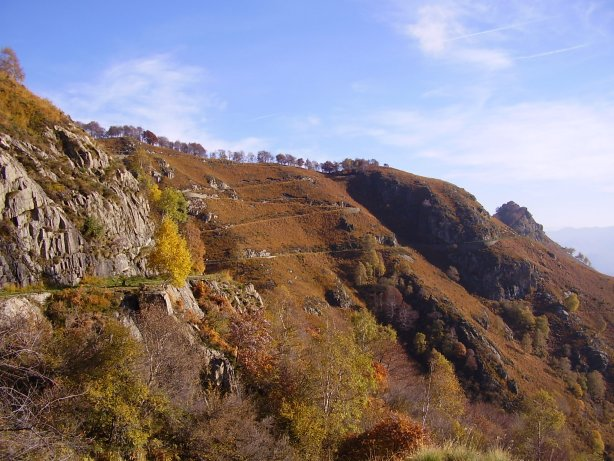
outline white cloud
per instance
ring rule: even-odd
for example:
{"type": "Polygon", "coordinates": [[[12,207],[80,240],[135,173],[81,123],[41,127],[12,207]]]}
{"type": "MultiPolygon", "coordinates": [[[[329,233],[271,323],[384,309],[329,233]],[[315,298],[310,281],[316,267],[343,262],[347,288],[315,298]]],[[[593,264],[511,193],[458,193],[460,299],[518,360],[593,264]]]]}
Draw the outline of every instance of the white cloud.
{"type": "Polygon", "coordinates": [[[407,24],[404,31],[407,35],[414,38],[418,41],[421,48],[425,53],[437,56],[443,54],[446,50],[450,41],[451,35],[458,35],[466,33],[458,20],[458,10],[450,5],[426,5],[419,9],[418,16],[418,20],[414,23],[407,24]]]}
{"type": "Polygon", "coordinates": [[[74,118],[83,121],[96,120],[104,126],[129,124],[149,129],[172,140],[197,141],[209,149],[249,149],[259,146],[263,141],[257,138],[249,138],[235,141],[220,139],[207,131],[207,118],[210,112],[221,111],[225,109],[227,103],[206,88],[207,74],[204,68],[180,64],[168,55],[155,55],[113,64],[102,72],[100,76],[92,83],[78,83],[73,85],[54,97],[59,106],[74,118]]]}
{"type": "Polygon", "coordinates": [[[471,66],[478,70],[501,71],[513,67],[518,59],[543,58],[562,53],[577,50],[611,37],[611,11],[605,3],[598,4],[581,0],[571,0],[563,4],[556,0],[539,0],[535,2],[476,0],[388,0],[393,12],[386,15],[385,20],[404,36],[426,56],[443,62],[471,66]]]}
{"type": "Polygon", "coordinates": [[[495,36],[505,31],[522,27],[523,23],[502,25],[485,30],[475,31],[466,24],[478,14],[484,14],[484,9],[476,2],[472,5],[459,1],[446,1],[434,4],[429,3],[418,8],[417,16],[405,19],[405,23],[400,26],[402,33],[417,42],[421,51],[428,56],[457,62],[470,64],[488,70],[500,70],[510,67],[513,62],[508,51],[492,43],[484,44],[479,41],[485,35],[495,36]]]}
{"type": "Polygon", "coordinates": [[[475,178],[490,182],[547,181],[594,181],[609,185],[614,174],[614,131],[610,128],[614,116],[614,105],[589,104],[568,101],[564,102],[536,102],[489,108],[473,111],[455,107],[429,112],[391,110],[378,112],[337,126],[338,132],[347,136],[371,138],[381,145],[396,147],[417,157],[427,159],[458,177],[475,178]]]}

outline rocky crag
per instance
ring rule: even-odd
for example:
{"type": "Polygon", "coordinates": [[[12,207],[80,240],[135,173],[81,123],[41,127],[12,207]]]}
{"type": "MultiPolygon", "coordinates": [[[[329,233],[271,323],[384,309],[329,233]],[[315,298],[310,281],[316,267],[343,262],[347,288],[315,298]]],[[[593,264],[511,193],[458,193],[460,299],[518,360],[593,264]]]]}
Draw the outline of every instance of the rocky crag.
{"type": "Polygon", "coordinates": [[[522,298],[538,287],[539,273],[531,262],[498,251],[496,243],[513,235],[509,228],[494,220],[472,195],[460,188],[445,182],[423,178],[399,171],[387,172],[380,170],[372,170],[355,174],[348,179],[348,190],[356,200],[363,204],[400,238],[401,243],[417,248],[433,263],[445,271],[458,273],[459,282],[469,291],[483,297],[496,300],[522,298]]]}
{"type": "Polygon", "coordinates": [[[547,242],[549,240],[543,229],[543,226],[535,221],[533,217],[526,207],[522,207],[514,202],[510,201],[498,208],[496,213],[493,217],[505,224],[522,236],[528,237],[540,242],[547,242]]]}
{"type": "Polygon", "coordinates": [[[43,140],[35,145],[0,132],[0,211],[2,215],[0,246],[0,284],[14,283],[20,285],[32,284],[43,280],[60,285],[74,285],[86,275],[107,276],[119,274],[130,275],[142,274],[145,270],[142,252],[151,242],[153,226],[149,218],[149,204],[139,190],[139,182],[118,162],[113,160],[76,126],[69,124],[46,129],[43,140]]]}

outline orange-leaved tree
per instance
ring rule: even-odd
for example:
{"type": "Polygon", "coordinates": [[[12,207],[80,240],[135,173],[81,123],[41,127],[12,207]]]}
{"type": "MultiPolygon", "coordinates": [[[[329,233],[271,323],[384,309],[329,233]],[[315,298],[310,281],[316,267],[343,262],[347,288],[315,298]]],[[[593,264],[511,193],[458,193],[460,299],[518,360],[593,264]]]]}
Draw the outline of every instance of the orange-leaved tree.
{"type": "Polygon", "coordinates": [[[349,436],[343,441],[337,454],[337,459],[344,461],[375,460],[399,460],[404,459],[426,443],[426,434],[421,425],[413,421],[404,414],[394,414],[362,433],[349,436]]]}

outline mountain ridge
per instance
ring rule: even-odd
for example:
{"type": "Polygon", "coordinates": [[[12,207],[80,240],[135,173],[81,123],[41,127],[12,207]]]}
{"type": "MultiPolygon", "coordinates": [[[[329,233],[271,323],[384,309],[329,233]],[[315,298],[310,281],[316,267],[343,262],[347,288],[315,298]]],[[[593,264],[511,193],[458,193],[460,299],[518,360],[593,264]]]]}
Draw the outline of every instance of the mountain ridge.
{"type": "MultiPolygon", "coordinates": [[[[2,286],[48,283],[73,287],[90,277],[146,276],[156,274],[148,263],[157,215],[149,203],[152,186],[180,190],[187,203],[186,213],[206,247],[207,272],[226,274],[240,284],[253,284],[268,306],[285,306],[304,342],[327,324],[348,325],[351,312],[367,307],[381,323],[395,330],[404,359],[427,373],[432,359],[427,348],[442,352],[472,402],[488,401],[513,414],[522,411],[528,398],[543,389],[551,390],[568,410],[570,446],[582,448],[589,444],[583,422],[600,429],[606,440],[614,439],[607,417],[612,407],[614,279],[587,268],[546,236],[527,210],[509,201],[493,218],[469,192],[448,182],[372,165],[327,174],[295,167],[264,163],[249,164],[201,158],[123,138],[92,140],[79,127],[12,83],[2,82],[6,108],[0,112],[0,201],[3,217],[0,257],[2,286]],[[599,401],[578,393],[590,373],[604,377],[608,387],[599,401]],[[18,113],[13,107],[21,100],[28,109],[18,113]],[[581,307],[568,307],[574,296],[581,307]]],[[[210,310],[187,328],[199,328],[217,347],[233,350],[221,335],[228,326],[211,305],[225,306],[236,294],[221,302],[211,287],[191,286],[206,299],[210,310]]],[[[401,382],[410,377],[389,367],[390,381],[401,382]]]]}

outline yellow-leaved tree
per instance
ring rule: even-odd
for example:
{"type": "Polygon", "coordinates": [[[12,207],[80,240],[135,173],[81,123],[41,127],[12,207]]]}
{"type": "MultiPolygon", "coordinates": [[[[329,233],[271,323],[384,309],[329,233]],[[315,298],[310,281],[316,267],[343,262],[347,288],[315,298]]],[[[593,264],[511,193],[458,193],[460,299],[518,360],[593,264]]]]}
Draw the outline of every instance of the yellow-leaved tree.
{"type": "Polygon", "coordinates": [[[431,358],[429,362],[429,373],[426,384],[426,391],[423,403],[423,429],[430,419],[431,409],[436,410],[440,417],[454,424],[465,412],[467,401],[464,392],[456,375],[452,364],[439,352],[434,348],[431,353],[431,358]]]}
{"type": "Polygon", "coordinates": [[[552,394],[544,390],[540,390],[527,400],[525,410],[523,417],[524,421],[524,426],[519,434],[524,443],[525,455],[537,461],[540,461],[547,458],[552,459],[552,455],[559,442],[559,434],[565,423],[565,415],[559,409],[556,401],[552,394]]]}
{"type": "Polygon", "coordinates": [[[173,284],[178,287],[182,286],[185,282],[187,277],[190,273],[192,264],[190,253],[185,239],[179,234],[178,225],[169,217],[165,215],[155,235],[156,244],[150,256],[150,263],[153,268],[170,277],[173,284]]]}
{"type": "Polygon", "coordinates": [[[357,431],[357,426],[368,404],[370,395],[376,390],[376,384],[371,355],[362,351],[352,332],[345,332],[327,326],[320,336],[315,338],[303,354],[298,369],[299,379],[293,391],[288,388],[281,409],[281,415],[288,425],[292,436],[295,439],[303,460],[319,460],[331,455],[337,445],[348,433],[357,431]]]}

